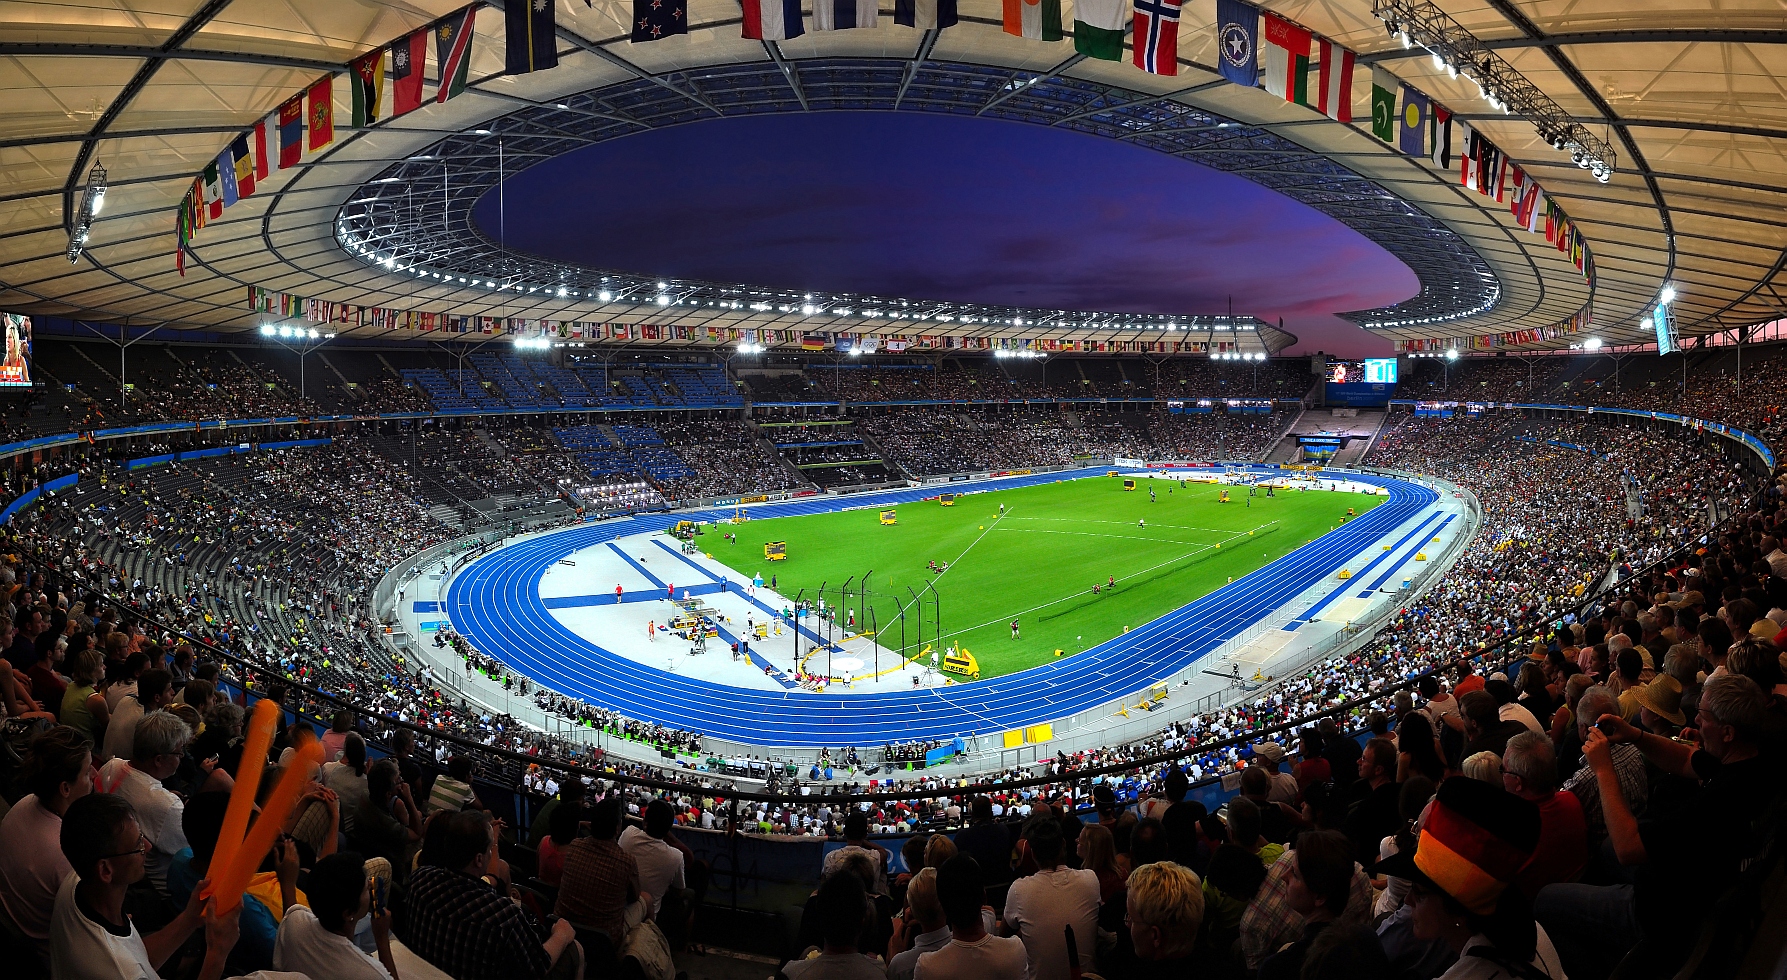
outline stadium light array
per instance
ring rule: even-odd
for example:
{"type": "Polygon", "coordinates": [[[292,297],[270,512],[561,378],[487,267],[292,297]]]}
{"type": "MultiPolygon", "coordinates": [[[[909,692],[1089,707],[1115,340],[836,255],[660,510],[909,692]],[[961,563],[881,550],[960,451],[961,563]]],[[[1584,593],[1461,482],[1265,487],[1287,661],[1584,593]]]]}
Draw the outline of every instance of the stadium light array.
{"type": "Polygon", "coordinates": [[[1600,338],[1594,337],[1586,339],[1582,346],[1586,350],[1598,350],[1603,346],[1603,342],[1600,338]]]}
{"type": "Polygon", "coordinates": [[[552,345],[551,338],[542,336],[530,338],[515,336],[512,341],[516,349],[549,349],[552,345]]]}
{"type": "Polygon", "coordinates": [[[70,233],[66,256],[71,265],[77,263],[89,239],[92,224],[102,208],[107,188],[107,173],[102,164],[96,163],[90,172],[79,210],[70,233]]]}
{"type": "Polygon", "coordinates": [[[1604,184],[1609,181],[1618,161],[1613,146],[1590,131],[1486,44],[1429,0],[1374,0],[1373,13],[1383,22],[1391,38],[1399,39],[1405,49],[1421,47],[1431,53],[1434,69],[1457,79],[1461,74],[1477,86],[1483,99],[1495,110],[1530,121],[1553,150],[1569,153],[1571,161],[1604,184]]]}

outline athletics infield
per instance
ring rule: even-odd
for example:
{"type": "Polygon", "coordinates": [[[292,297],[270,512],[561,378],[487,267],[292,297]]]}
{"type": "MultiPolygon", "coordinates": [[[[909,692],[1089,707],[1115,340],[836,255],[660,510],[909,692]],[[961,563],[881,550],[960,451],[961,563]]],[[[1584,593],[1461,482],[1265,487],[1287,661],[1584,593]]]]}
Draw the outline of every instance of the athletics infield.
{"type": "Polygon", "coordinates": [[[1388,499],[1367,493],[1261,488],[1166,479],[1092,478],[955,495],[949,507],[932,498],[899,505],[747,521],[710,530],[699,539],[703,550],[747,578],[775,576],[779,595],[838,608],[836,625],[854,632],[874,630],[883,646],[915,657],[925,648],[963,647],[975,656],[983,679],[1011,673],[1096,646],[1196,600],[1305,544],[1388,499]],[[764,560],[765,543],[784,542],[787,558],[773,563],[764,560]],[[895,523],[881,523],[890,510],[895,523]]]}
{"type": "MultiPolygon", "coordinates": [[[[1057,720],[1125,697],[1190,668],[1205,655],[1350,564],[1361,579],[1387,571],[1438,524],[1435,490],[1384,476],[1348,475],[1354,483],[1387,490],[1374,508],[1305,544],[1309,531],[1267,552],[1273,558],[1229,583],[1223,570],[1219,586],[1198,598],[1190,586],[1177,607],[1072,655],[978,682],[861,693],[720,684],[696,671],[668,671],[614,651],[622,637],[598,624],[578,625],[575,614],[628,611],[636,600],[663,601],[633,590],[661,588],[667,579],[725,595],[771,617],[797,589],[740,597],[747,575],[676,553],[654,535],[651,553],[633,547],[629,563],[643,585],[629,587],[626,603],[615,603],[607,579],[580,595],[550,585],[572,557],[608,547],[618,554],[632,542],[684,519],[724,521],[735,513],[731,508],[592,523],[515,541],[471,562],[449,580],[440,612],[479,648],[547,687],[651,722],[696,730],[746,745],[805,747],[878,744],[994,733],[1057,720]]],[[[962,494],[952,511],[998,503],[995,493],[1077,480],[1090,492],[1117,493],[1102,468],[848,497],[818,497],[752,507],[748,524],[715,526],[699,542],[719,559],[717,533],[770,525],[773,518],[845,513],[879,521],[872,508],[894,507],[903,523],[908,512],[933,507],[940,488],[962,494]]],[[[1091,586],[1091,574],[1049,564],[1064,593],[1091,586]]],[[[1243,512],[1230,526],[1251,527],[1244,515],[1261,509],[1235,500],[1246,488],[1236,487],[1230,505],[1187,503],[1192,514],[1225,505],[1243,512]]],[[[1222,529],[1224,524],[1161,519],[1161,523],[1222,529]]],[[[1218,567],[1206,560],[1200,575],[1214,583],[1218,567]]],[[[1144,508],[1144,492],[1116,506],[1144,508]]],[[[944,632],[951,630],[951,609],[943,606],[944,632]]],[[[1101,584],[1120,570],[1100,568],[1101,584]]],[[[1310,514],[1327,528],[1328,511],[1310,514]]],[[[1029,516],[1016,506],[1008,506],[1008,516],[1029,516]]],[[[1342,496],[1311,490],[1304,497],[1342,496]]],[[[803,628],[803,643],[817,638],[803,628]]]]}

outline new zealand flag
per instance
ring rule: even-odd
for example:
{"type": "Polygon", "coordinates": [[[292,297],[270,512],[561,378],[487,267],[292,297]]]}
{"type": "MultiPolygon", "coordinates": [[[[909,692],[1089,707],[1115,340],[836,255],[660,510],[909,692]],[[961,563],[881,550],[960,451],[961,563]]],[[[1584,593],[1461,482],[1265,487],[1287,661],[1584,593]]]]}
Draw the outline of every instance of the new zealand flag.
{"type": "Polygon", "coordinates": [[[634,0],[634,11],[632,24],[631,41],[635,43],[653,41],[669,36],[687,34],[688,30],[687,0],[634,0]]]}

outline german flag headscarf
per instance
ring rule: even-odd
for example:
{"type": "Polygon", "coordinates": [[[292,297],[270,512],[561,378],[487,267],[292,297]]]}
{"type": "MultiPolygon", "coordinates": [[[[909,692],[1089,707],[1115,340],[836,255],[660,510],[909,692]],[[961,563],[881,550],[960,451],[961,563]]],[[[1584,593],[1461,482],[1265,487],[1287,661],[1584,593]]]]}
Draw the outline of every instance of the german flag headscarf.
{"type": "Polygon", "coordinates": [[[1540,833],[1540,816],[1536,805],[1495,786],[1461,776],[1443,782],[1420,834],[1414,855],[1397,854],[1373,866],[1373,873],[1422,881],[1450,896],[1475,915],[1493,915],[1500,898],[1536,850],[1540,833]]]}

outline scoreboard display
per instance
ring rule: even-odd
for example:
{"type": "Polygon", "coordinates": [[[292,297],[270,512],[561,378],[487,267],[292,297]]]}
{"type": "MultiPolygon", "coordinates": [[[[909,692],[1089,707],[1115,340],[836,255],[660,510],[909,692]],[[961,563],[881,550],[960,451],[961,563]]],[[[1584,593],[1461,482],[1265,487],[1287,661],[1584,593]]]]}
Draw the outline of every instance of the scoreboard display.
{"type": "Polygon", "coordinates": [[[1397,361],[1393,358],[1383,358],[1381,359],[1365,359],[1364,364],[1364,379],[1365,383],[1393,384],[1397,383],[1397,361]]]}

